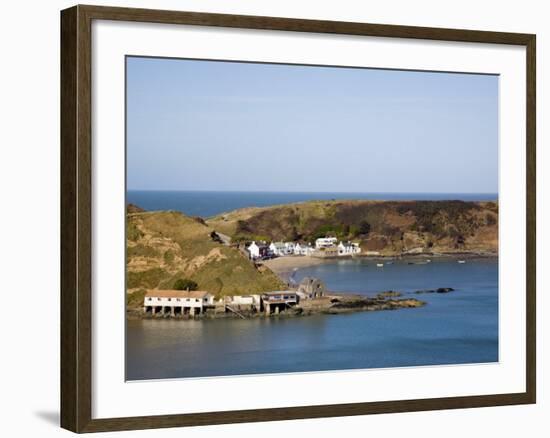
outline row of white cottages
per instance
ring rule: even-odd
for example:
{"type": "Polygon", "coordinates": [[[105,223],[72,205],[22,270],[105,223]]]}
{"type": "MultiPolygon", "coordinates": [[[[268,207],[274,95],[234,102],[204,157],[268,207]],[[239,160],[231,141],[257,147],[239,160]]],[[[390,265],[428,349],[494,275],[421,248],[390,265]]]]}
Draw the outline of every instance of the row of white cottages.
{"type": "Polygon", "coordinates": [[[315,246],[307,243],[283,242],[271,242],[270,244],[253,241],[247,248],[249,254],[251,259],[257,259],[268,256],[276,256],[280,257],[293,255],[314,256],[317,252],[321,252],[329,248],[334,250],[340,256],[346,256],[360,253],[360,248],[358,243],[348,242],[340,242],[334,237],[325,237],[316,239],[315,246]]]}

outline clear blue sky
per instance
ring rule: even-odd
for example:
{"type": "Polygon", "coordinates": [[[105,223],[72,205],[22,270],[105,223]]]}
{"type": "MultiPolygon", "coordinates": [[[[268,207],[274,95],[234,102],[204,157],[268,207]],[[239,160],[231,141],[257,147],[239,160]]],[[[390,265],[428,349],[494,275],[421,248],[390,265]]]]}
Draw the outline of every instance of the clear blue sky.
{"type": "Polygon", "coordinates": [[[360,192],[498,192],[498,76],[301,66],[141,58],[127,58],[127,187],[131,190],[222,190],[360,192]]]}

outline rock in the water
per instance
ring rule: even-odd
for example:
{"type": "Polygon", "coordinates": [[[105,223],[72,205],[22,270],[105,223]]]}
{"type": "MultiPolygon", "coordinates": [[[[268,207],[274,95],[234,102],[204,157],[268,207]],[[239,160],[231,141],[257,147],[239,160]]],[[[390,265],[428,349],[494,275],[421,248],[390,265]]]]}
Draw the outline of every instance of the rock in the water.
{"type": "Polygon", "coordinates": [[[435,290],[434,289],[430,289],[418,290],[413,293],[417,294],[438,293],[446,293],[454,291],[454,289],[449,287],[445,287],[447,288],[439,288],[435,290]]]}
{"type": "Polygon", "coordinates": [[[386,299],[392,298],[399,297],[403,296],[401,295],[403,294],[397,291],[389,290],[377,294],[377,298],[382,299],[386,299]]]}

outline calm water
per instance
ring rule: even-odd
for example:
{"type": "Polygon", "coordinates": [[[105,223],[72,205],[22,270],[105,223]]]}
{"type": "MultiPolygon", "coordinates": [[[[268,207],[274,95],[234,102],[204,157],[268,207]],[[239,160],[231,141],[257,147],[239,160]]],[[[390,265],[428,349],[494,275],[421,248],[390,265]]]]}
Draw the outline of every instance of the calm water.
{"type": "Polygon", "coordinates": [[[497,200],[497,194],[485,193],[474,194],[448,193],[332,193],[290,192],[230,192],[186,191],[127,191],[127,202],[135,204],[147,210],[177,210],[191,216],[208,217],[240,208],[257,206],[258,207],[311,200],[353,199],[380,200],[455,200],[474,201],[497,200]]]}
{"type": "Polygon", "coordinates": [[[167,378],[368,368],[493,362],[498,360],[498,262],[493,259],[481,259],[459,264],[454,260],[436,260],[426,265],[409,265],[402,261],[378,269],[372,261],[343,261],[302,269],[295,273],[296,281],[307,275],[323,278],[330,289],[368,294],[390,289],[398,290],[428,302],[423,308],[282,319],[187,321],[153,320],[129,321],[127,328],[127,380],[167,378]],[[412,295],[413,290],[451,286],[457,291],[446,294],[412,295]]]}

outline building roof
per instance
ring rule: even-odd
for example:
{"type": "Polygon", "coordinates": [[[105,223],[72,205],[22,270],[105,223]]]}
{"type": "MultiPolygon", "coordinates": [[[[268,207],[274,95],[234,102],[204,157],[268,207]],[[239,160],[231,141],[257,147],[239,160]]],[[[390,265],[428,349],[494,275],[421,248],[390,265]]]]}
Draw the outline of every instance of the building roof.
{"type": "Polygon", "coordinates": [[[204,291],[193,291],[171,290],[148,290],[145,297],[166,298],[203,298],[207,296],[210,292],[204,291]]]}
{"type": "Polygon", "coordinates": [[[263,295],[271,296],[276,295],[284,295],[295,294],[298,292],[291,290],[288,290],[284,291],[278,291],[264,292],[263,295]]]}
{"type": "Polygon", "coordinates": [[[250,246],[254,245],[258,247],[259,248],[266,248],[269,246],[265,243],[262,243],[253,241],[253,242],[250,243],[247,248],[250,248],[250,246]]]}

